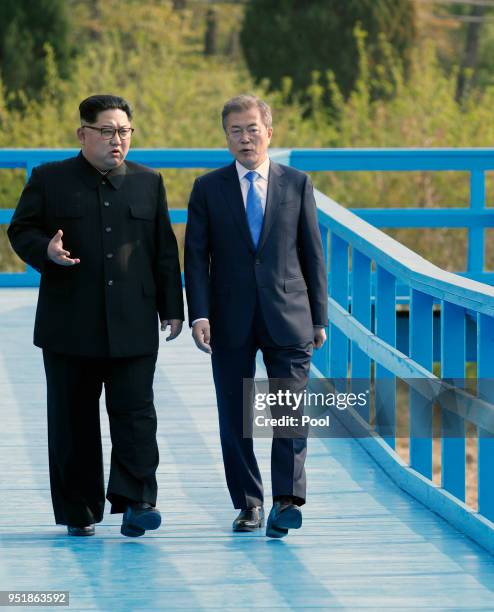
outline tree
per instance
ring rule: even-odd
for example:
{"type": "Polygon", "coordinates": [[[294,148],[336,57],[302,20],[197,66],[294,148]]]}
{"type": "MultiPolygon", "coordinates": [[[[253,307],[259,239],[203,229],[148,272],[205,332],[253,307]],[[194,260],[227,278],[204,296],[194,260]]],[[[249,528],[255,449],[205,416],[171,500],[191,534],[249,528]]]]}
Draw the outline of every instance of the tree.
{"type": "Polygon", "coordinates": [[[67,11],[67,2],[62,0],[3,0],[0,4],[0,68],[3,82],[8,92],[23,91],[29,97],[35,97],[44,86],[46,74],[46,44],[52,48],[58,71],[63,77],[69,73],[69,64],[72,53],[70,42],[70,27],[67,11]]]}
{"type": "Polygon", "coordinates": [[[457,80],[456,99],[459,103],[462,101],[468,86],[474,83],[477,68],[479,47],[481,29],[483,22],[483,16],[485,13],[485,6],[477,5],[472,5],[470,14],[471,20],[467,23],[467,29],[464,52],[457,80]],[[469,81],[469,72],[471,77],[469,81]]]}
{"type": "Polygon", "coordinates": [[[217,13],[214,7],[210,7],[207,12],[206,17],[206,26],[204,44],[204,55],[207,56],[215,55],[217,51],[217,32],[218,28],[217,17],[217,13]]]}
{"type": "Polygon", "coordinates": [[[241,41],[247,63],[251,73],[258,82],[267,78],[272,89],[280,89],[285,76],[291,77],[293,91],[305,91],[311,83],[313,70],[325,74],[328,69],[332,70],[341,91],[346,98],[352,90],[358,73],[359,55],[353,29],[360,22],[367,35],[367,46],[371,63],[377,64],[381,58],[379,38],[383,33],[394,51],[407,67],[411,49],[416,37],[415,13],[414,4],[409,0],[251,0],[247,5],[241,33],[241,41]]]}

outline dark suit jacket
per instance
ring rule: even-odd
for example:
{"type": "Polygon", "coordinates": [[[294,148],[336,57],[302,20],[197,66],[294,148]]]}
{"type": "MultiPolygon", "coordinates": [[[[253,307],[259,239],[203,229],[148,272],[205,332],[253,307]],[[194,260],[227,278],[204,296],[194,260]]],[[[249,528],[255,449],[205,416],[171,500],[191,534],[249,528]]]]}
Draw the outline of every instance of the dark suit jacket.
{"type": "Polygon", "coordinates": [[[33,340],[37,346],[61,353],[101,357],[125,357],[152,353],[158,349],[158,319],[183,318],[183,300],[177,243],[170,223],[162,178],[157,172],[138,164],[126,162],[103,177],[80,153],[77,157],[35,168],[22,194],[8,231],[8,236],[15,251],[24,261],[41,272],[41,279],[33,340]],[[59,266],[46,258],[47,245],[59,228],[63,230],[63,245],[80,263],[70,267],[59,266]]]}
{"type": "Polygon", "coordinates": [[[185,244],[185,280],[190,322],[201,317],[210,319],[213,344],[232,348],[242,346],[249,334],[258,298],[271,337],[280,347],[307,342],[313,338],[313,325],[327,326],[327,276],[312,185],[308,176],[297,170],[271,161],[264,223],[257,251],[251,239],[235,163],[202,176],[196,180],[190,197],[185,244]]]}

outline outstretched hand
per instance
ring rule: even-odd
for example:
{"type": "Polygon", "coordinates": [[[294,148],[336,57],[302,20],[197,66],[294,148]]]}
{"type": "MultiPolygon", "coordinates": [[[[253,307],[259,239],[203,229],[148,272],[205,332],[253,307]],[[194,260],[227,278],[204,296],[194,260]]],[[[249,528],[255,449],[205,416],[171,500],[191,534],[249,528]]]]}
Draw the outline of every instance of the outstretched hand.
{"type": "Polygon", "coordinates": [[[50,241],[47,248],[47,255],[50,260],[59,265],[66,266],[72,266],[81,262],[79,258],[70,258],[70,252],[64,249],[62,240],[63,232],[60,228],[50,241]]]}

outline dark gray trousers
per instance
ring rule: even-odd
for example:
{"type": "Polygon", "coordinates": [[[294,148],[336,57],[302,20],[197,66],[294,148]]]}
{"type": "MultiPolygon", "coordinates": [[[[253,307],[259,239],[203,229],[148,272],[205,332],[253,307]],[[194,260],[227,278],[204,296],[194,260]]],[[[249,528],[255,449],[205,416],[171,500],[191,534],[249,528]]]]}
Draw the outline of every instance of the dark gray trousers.
{"type": "MultiPolygon", "coordinates": [[[[290,390],[301,392],[307,386],[313,343],[284,347],[276,346],[270,335],[258,306],[246,345],[233,349],[214,346],[214,327],[212,331],[212,365],[217,399],[221,445],[227,484],[234,507],[240,509],[262,505],[264,499],[262,479],[254,452],[253,438],[243,438],[243,378],[254,378],[256,354],[261,349],[268,378],[290,379],[290,390]]],[[[300,506],[306,501],[306,486],[305,461],[307,449],[306,437],[287,438],[274,437],[272,442],[271,461],[271,477],[273,498],[288,495],[298,498],[297,502],[300,506]]],[[[245,406],[251,412],[248,418],[252,418],[252,406],[245,406]]]]}

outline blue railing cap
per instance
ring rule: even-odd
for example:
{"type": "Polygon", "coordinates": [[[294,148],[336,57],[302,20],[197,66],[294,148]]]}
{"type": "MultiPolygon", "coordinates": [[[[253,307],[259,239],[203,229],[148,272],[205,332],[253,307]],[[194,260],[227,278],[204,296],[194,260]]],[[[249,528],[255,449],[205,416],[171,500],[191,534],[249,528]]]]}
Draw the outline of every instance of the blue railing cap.
{"type": "MultiPolygon", "coordinates": [[[[129,150],[128,159],[137,162],[156,168],[215,168],[231,163],[233,158],[228,149],[161,149],[135,148],[129,150]]],[[[0,168],[27,168],[44,163],[62,160],[77,155],[80,149],[72,148],[47,149],[5,148],[0,150],[0,168]]],[[[289,164],[290,150],[273,148],[269,151],[271,159],[289,164]]]]}
{"type": "Polygon", "coordinates": [[[342,238],[399,279],[405,280],[409,286],[437,298],[446,300],[455,304],[494,316],[494,287],[458,275],[441,269],[383,232],[346,209],[324,194],[316,190],[316,198],[320,223],[342,238]]]}
{"type": "Polygon", "coordinates": [[[335,148],[329,149],[291,149],[290,162],[294,167],[305,170],[360,171],[427,171],[442,171],[453,170],[457,171],[488,170],[494,169],[494,148],[420,148],[409,149],[395,148],[356,148],[349,149],[335,148]]]}
{"type": "MultiPolygon", "coordinates": [[[[494,169],[494,148],[416,148],[412,149],[396,148],[325,148],[315,149],[293,148],[274,148],[270,150],[271,158],[303,170],[340,171],[377,171],[449,170],[464,171],[478,170],[482,171],[494,169]]],[[[196,149],[170,148],[153,149],[145,148],[134,148],[129,151],[129,159],[155,167],[212,168],[232,162],[232,157],[228,150],[223,148],[196,149]]],[[[0,167],[7,168],[25,167],[41,163],[63,159],[77,154],[79,149],[73,148],[43,149],[11,148],[0,150],[0,167]]]]}

